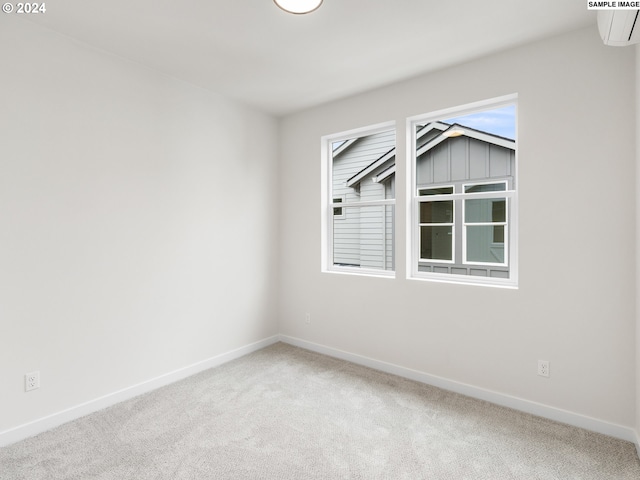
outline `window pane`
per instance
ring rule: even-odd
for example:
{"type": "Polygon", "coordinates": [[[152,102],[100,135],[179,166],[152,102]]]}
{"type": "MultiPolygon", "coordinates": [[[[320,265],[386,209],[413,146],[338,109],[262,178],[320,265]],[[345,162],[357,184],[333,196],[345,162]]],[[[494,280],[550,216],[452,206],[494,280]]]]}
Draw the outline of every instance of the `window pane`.
{"type": "Polygon", "coordinates": [[[393,246],[394,228],[394,205],[384,206],[350,207],[341,207],[345,215],[341,218],[333,218],[333,265],[365,268],[371,269],[394,270],[394,250],[393,246]]]}
{"type": "Polygon", "coordinates": [[[502,200],[500,201],[494,201],[492,204],[492,222],[506,222],[506,200],[502,200]]]}
{"type": "MultiPolygon", "coordinates": [[[[334,207],[333,210],[333,214],[336,216],[341,216],[343,213],[343,209],[340,207],[334,207]]],[[[333,203],[342,203],[342,198],[338,197],[333,199],[333,203]]]]}
{"type": "Polygon", "coordinates": [[[452,260],[452,240],[453,238],[451,226],[422,226],[420,229],[420,258],[430,260],[452,260]]]}
{"type": "MultiPolygon", "coordinates": [[[[495,263],[504,263],[504,241],[500,242],[495,242],[496,227],[489,225],[484,226],[466,226],[466,251],[467,261],[472,262],[495,263]]],[[[502,229],[502,240],[504,240],[504,227],[500,226],[502,229]]]]}
{"type": "Polygon", "coordinates": [[[332,143],[331,193],[332,197],[340,196],[345,204],[362,201],[393,198],[390,188],[395,172],[395,155],[390,154],[395,147],[395,130],[388,130],[342,141],[332,143]],[[377,182],[377,176],[384,173],[385,181],[377,182]]]}
{"type": "Polygon", "coordinates": [[[333,142],[331,146],[332,147],[332,151],[334,151],[334,152],[347,141],[345,140],[340,140],[342,141],[333,142]]]}
{"type": "Polygon", "coordinates": [[[384,130],[376,127],[368,131],[364,129],[323,137],[327,154],[325,167],[328,175],[325,179],[328,203],[322,226],[327,248],[323,257],[327,264],[322,266],[329,271],[339,271],[341,266],[353,270],[379,270],[382,274],[394,271],[395,159],[396,127],[390,122],[384,130]]]}
{"type": "Polygon", "coordinates": [[[436,195],[447,194],[453,194],[453,187],[439,187],[437,188],[425,188],[419,189],[419,195],[422,196],[436,195]]]}
{"type": "Polygon", "coordinates": [[[451,118],[445,119],[444,122],[448,124],[457,124],[490,134],[510,139],[515,139],[515,105],[506,105],[508,106],[494,108],[451,118]]]}
{"type": "Polygon", "coordinates": [[[453,223],[453,201],[436,201],[434,202],[426,202],[420,203],[420,223],[453,223]]]}
{"type": "Polygon", "coordinates": [[[517,232],[510,230],[517,218],[516,165],[516,104],[491,104],[487,101],[485,110],[457,111],[457,116],[425,116],[410,125],[412,145],[408,148],[411,154],[412,220],[409,231],[411,235],[411,274],[419,278],[439,277],[447,274],[464,283],[475,283],[477,278],[483,277],[478,283],[516,283],[517,274],[511,267],[518,264],[509,257],[517,254],[517,232]]]}
{"type": "Polygon", "coordinates": [[[465,222],[471,223],[506,222],[506,199],[472,199],[470,200],[465,200],[465,222]]]}
{"type": "Polygon", "coordinates": [[[496,191],[506,191],[506,185],[503,181],[502,183],[498,183],[478,185],[469,185],[465,186],[465,193],[476,193],[496,191]]]}

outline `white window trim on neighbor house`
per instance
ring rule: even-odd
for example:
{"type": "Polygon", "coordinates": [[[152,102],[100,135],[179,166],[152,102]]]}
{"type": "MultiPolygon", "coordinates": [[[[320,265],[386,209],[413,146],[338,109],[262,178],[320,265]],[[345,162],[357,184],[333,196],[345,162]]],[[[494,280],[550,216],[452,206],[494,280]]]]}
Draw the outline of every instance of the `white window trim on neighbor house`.
{"type": "Polygon", "coordinates": [[[333,202],[340,195],[334,195],[332,186],[333,172],[333,156],[338,154],[340,150],[347,148],[358,138],[396,129],[396,122],[387,122],[324,136],[321,139],[321,265],[321,272],[327,272],[382,277],[395,278],[395,270],[388,270],[347,266],[343,265],[334,265],[334,239],[333,216],[334,208],[341,208],[344,216],[347,208],[356,208],[378,206],[395,206],[396,199],[389,199],[369,200],[354,202],[333,202]],[[345,141],[335,152],[331,149],[333,144],[341,141],[345,141]]]}
{"type": "Polygon", "coordinates": [[[333,218],[345,218],[345,208],[339,205],[345,202],[345,195],[334,195],[332,196],[333,214],[333,218]],[[339,208],[340,213],[336,213],[336,212],[339,208]]]}
{"type": "Polygon", "coordinates": [[[486,262],[467,260],[467,226],[503,226],[508,234],[510,207],[509,197],[503,193],[508,191],[508,180],[499,180],[495,181],[488,181],[468,183],[463,184],[463,192],[466,192],[467,187],[501,184],[503,184],[505,189],[496,191],[479,193],[465,193],[465,200],[462,201],[463,210],[462,217],[462,229],[463,239],[462,243],[463,263],[470,265],[497,266],[509,266],[509,239],[510,235],[505,234],[503,239],[504,257],[505,261],[501,263],[495,262],[486,262]],[[505,221],[501,222],[468,222],[466,218],[466,199],[472,199],[474,198],[505,199],[505,221]]]}
{"type": "Polygon", "coordinates": [[[417,189],[417,195],[420,199],[419,204],[416,209],[417,218],[416,220],[417,224],[418,244],[418,250],[417,257],[419,262],[423,261],[428,262],[437,260],[438,263],[455,264],[456,259],[455,254],[456,235],[455,220],[457,207],[457,203],[454,197],[455,189],[454,185],[447,183],[441,185],[425,187],[421,187],[417,189]],[[451,259],[443,259],[423,258],[420,251],[421,235],[421,228],[431,226],[447,227],[451,228],[451,259]],[[452,222],[422,222],[420,218],[420,204],[425,203],[430,203],[433,202],[452,202],[452,222]],[[450,189],[451,193],[424,195],[425,191],[433,190],[450,189]]]}
{"type": "MultiPolygon", "coordinates": [[[[412,193],[407,196],[406,223],[408,232],[407,239],[407,253],[406,264],[407,278],[412,279],[461,284],[480,285],[510,288],[517,288],[518,282],[518,215],[517,174],[518,170],[517,147],[517,94],[497,98],[408,118],[406,123],[407,139],[407,147],[409,166],[406,179],[407,191],[412,193]],[[502,191],[475,193],[464,193],[465,185],[501,183],[505,181],[498,179],[488,179],[480,181],[463,181],[462,191],[448,194],[421,196],[420,191],[430,187],[417,187],[417,158],[420,154],[416,149],[417,140],[416,127],[420,124],[438,121],[511,105],[516,105],[516,130],[515,171],[513,175],[516,188],[502,191]],[[454,227],[453,236],[459,231],[463,238],[463,263],[469,265],[492,265],[509,267],[509,278],[500,278],[419,271],[420,257],[420,203],[440,200],[454,200],[454,210],[462,206],[462,214],[459,226],[454,227]],[[465,200],[472,198],[504,198],[506,202],[506,221],[501,223],[489,222],[489,225],[505,225],[504,253],[505,263],[466,262],[466,236],[467,226],[464,209],[465,200]]],[[[451,182],[441,185],[433,185],[434,188],[451,186],[451,182]]],[[[453,261],[437,263],[455,263],[453,261]]],[[[452,257],[456,258],[454,250],[452,257]]]]}

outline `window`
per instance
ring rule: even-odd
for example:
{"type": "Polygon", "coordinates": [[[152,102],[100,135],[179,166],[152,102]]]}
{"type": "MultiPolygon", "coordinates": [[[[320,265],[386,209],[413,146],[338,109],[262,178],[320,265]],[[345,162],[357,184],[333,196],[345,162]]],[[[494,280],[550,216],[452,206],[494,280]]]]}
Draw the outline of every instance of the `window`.
{"type": "MultiPolygon", "coordinates": [[[[427,261],[438,261],[449,262],[453,261],[454,231],[454,202],[450,200],[420,202],[419,215],[420,259],[427,261]]],[[[419,196],[444,195],[453,194],[453,187],[440,187],[438,188],[425,188],[419,189],[419,196]]]]}
{"type": "Polygon", "coordinates": [[[483,102],[443,112],[408,119],[408,130],[411,137],[410,193],[412,202],[409,220],[409,271],[412,278],[508,286],[517,286],[517,237],[516,112],[516,96],[509,96],[495,101],[483,102]]]}
{"type": "MultiPolygon", "coordinates": [[[[471,198],[464,201],[465,214],[464,219],[464,229],[465,239],[463,248],[465,263],[471,263],[491,265],[506,265],[505,240],[505,232],[508,228],[506,207],[507,203],[506,198],[471,198]]],[[[506,191],[506,182],[492,184],[468,185],[464,188],[465,193],[477,193],[491,191],[506,191]]]]}
{"type": "MultiPolygon", "coordinates": [[[[341,218],[345,218],[343,208],[341,207],[334,206],[333,208],[333,213],[334,219],[341,218]]],[[[343,203],[345,197],[343,196],[333,197],[333,204],[335,205],[336,204],[343,203]]]]}
{"type": "Polygon", "coordinates": [[[327,136],[322,138],[323,160],[323,271],[393,276],[395,268],[394,233],[395,223],[395,124],[385,124],[327,136]]]}

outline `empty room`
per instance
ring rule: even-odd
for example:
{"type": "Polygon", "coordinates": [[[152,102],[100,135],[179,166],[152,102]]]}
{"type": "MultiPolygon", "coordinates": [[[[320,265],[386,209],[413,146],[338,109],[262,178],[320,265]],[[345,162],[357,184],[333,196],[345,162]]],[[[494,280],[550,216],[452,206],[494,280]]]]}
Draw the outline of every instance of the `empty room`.
{"type": "Polygon", "coordinates": [[[640,345],[638,211],[640,144],[640,7],[632,2],[489,0],[359,0],[113,1],[62,0],[38,3],[4,2],[0,21],[0,480],[62,479],[640,479],[640,345]]]}

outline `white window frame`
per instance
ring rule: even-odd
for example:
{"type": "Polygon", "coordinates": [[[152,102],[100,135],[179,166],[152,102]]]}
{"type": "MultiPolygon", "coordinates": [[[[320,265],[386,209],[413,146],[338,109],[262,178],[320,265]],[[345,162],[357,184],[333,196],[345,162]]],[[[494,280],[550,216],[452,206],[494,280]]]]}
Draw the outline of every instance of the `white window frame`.
{"type": "Polygon", "coordinates": [[[455,190],[455,186],[451,184],[444,184],[417,188],[417,195],[419,199],[418,203],[425,203],[441,201],[451,201],[453,209],[452,216],[454,221],[450,223],[438,223],[424,224],[420,222],[420,206],[416,210],[417,217],[418,249],[418,262],[425,264],[441,263],[444,264],[455,264],[456,258],[455,254],[456,236],[455,219],[456,207],[456,203],[454,199],[455,190]],[[451,227],[451,246],[452,256],[451,260],[435,259],[430,259],[422,258],[420,253],[421,249],[421,226],[446,226],[451,227]],[[452,188],[452,194],[422,195],[420,193],[425,190],[434,190],[442,188],[452,188]]]}
{"type": "Polygon", "coordinates": [[[510,204],[509,198],[502,193],[508,191],[508,181],[504,180],[496,179],[496,181],[486,181],[467,183],[462,184],[462,192],[465,196],[462,202],[462,239],[463,264],[468,265],[509,267],[509,248],[509,232],[508,228],[509,224],[510,204]],[[505,226],[505,236],[503,244],[505,261],[504,263],[471,261],[467,259],[467,226],[505,226]],[[505,222],[466,222],[466,200],[475,199],[482,199],[480,198],[501,199],[505,199],[505,222]],[[466,188],[472,186],[493,185],[496,184],[504,184],[504,190],[486,192],[482,192],[482,197],[477,193],[466,193],[466,188]],[[494,194],[489,196],[485,194],[494,194]]]}
{"type": "MultiPolygon", "coordinates": [[[[416,125],[512,105],[516,107],[515,163],[514,182],[518,187],[518,114],[518,94],[513,94],[407,118],[406,123],[407,159],[409,163],[406,178],[406,191],[411,193],[407,197],[406,220],[407,224],[406,247],[406,270],[408,279],[432,281],[448,283],[514,288],[518,287],[518,188],[503,191],[466,194],[462,191],[449,194],[420,197],[419,191],[426,187],[417,188],[416,125]],[[471,198],[507,198],[505,238],[505,264],[495,264],[495,266],[509,266],[509,278],[488,277],[419,271],[419,264],[454,263],[442,261],[420,261],[420,239],[419,206],[421,197],[426,201],[451,200],[457,201],[461,200],[463,204],[461,228],[463,237],[463,264],[471,265],[491,266],[491,264],[475,262],[466,262],[466,229],[464,214],[464,200],[471,198]]],[[[501,183],[501,179],[488,179],[478,180],[478,183],[501,183]]]]}
{"type": "Polygon", "coordinates": [[[396,146],[397,144],[397,130],[395,121],[391,121],[327,135],[321,137],[321,271],[327,273],[334,273],[391,278],[396,278],[396,271],[379,269],[346,266],[333,264],[334,253],[333,208],[343,208],[343,214],[347,215],[345,208],[396,205],[396,199],[371,200],[345,203],[345,202],[334,203],[333,199],[339,195],[333,195],[332,188],[333,168],[333,151],[331,147],[334,142],[346,141],[356,138],[392,130],[396,133],[396,146]]]}
{"type": "Polygon", "coordinates": [[[342,219],[346,218],[346,214],[344,208],[337,205],[344,204],[346,199],[346,195],[333,195],[332,198],[332,202],[333,208],[341,208],[342,212],[340,215],[333,215],[334,220],[335,219],[342,219]],[[340,201],[336,202],[337,199],[340,199],[340,201]]]}

